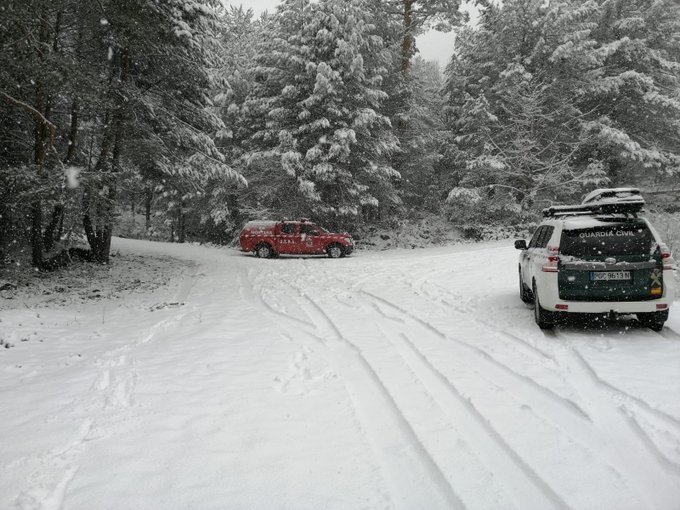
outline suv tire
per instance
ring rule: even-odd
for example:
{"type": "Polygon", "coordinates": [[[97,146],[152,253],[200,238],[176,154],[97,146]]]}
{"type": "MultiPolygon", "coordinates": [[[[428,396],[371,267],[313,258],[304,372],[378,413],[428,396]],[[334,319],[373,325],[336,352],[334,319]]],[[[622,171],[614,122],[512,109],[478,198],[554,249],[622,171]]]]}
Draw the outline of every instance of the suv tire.
{"type": "Polygon", "coordinates": [[[533,288],[534,316],[536,324],[538,325],[540,329],[551,329],[554,325],[554,314],[551,312],[545,310],[540,306],[540,302],[538,292],[537,293],[535,282],[533,288]]]}
{"type": "Polygon", "coordinates": [[[667,320],[669,315],[668,310],[664,310],[666,311],[643,313],[636,314],[639,321],[642,325],[654,331],[659,332],[663,329],[665,321],[667,320]]]}
{"type": "Polygon", "coordinates": [[[523,282],[521,270],[520,268],[519,273],[519,287],[520,297],[523,302],[528,304],[533,302],[533,298],[530,290],[523,282]]]}

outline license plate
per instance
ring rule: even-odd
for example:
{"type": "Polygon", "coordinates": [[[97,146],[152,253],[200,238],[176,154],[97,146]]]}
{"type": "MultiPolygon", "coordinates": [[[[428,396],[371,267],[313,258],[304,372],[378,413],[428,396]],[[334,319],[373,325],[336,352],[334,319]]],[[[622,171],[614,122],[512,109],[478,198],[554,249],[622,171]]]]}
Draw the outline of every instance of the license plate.
{"type": "Polygon", "coordinates": [[[600,281],[623,280],[631,280],[631,271],[601,271],[599,272],[591,272],[591,281],[600,281]]]}

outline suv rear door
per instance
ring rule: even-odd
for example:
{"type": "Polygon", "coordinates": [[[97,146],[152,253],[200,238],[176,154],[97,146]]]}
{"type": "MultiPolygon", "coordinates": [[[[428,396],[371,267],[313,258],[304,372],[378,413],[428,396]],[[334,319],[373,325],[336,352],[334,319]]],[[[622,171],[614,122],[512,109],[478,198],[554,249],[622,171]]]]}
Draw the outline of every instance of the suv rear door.
{"type": "Polygon", "coordinates": [[[527,252],[527,263],[529,267],[529,271],[525,274],[529,281],[526,281],[527,286],[531,289],[531,276],[541,272],[541,267],[546,263],[547,252],[546,248],[551,237],[554,231],[554,226],[550,225],[543,225],[538,228],[529,245],[527,252]]]}
{"type": "Polygon", "coordinates": [[[565,225],[560,239],[560,267],[558,276],[559,298],[565,300],[588,301],[639,301],[660,298],[663,291],[663,267],[659,250],[652,250],[656,245],[653,233],[645,221],[641,219],[622,220],[604,219],[593,220],[589,225],[579,222],[565,225]]]}

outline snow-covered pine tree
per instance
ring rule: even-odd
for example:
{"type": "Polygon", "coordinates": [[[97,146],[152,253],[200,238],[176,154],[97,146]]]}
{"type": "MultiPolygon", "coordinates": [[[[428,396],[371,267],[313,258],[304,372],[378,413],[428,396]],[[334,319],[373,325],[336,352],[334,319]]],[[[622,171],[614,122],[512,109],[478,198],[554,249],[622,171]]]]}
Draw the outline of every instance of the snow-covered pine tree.
{"type": "MultiPolygon", "coordinates": [[[[84,0],[43,0],[3,5],[0,42],[6,51],[0,52],[0,114],[11,128],[13,144],[10,151],[6,140],[0,141],[1,182],[13,185],[7,199],[12,205],[12,223],[29,212],[34,266],[45,268],[43,250],[60,235],[65,200],[72,203],[82,191],[82,205],[79,216],[96,260],[107,262],[117,203],[120,199],[122,178],[127,174],[142,173],[152,180],[178,176],[189,181],[192,189],[203,184],[207,175],[220,175],[237,182],[243,178],[231,168],[214,141],[225,125],[212,107],[210,92],[224,87],[220,76],[211,71],[220,67],[219,42],[215,35],[217,0],[125,0],[89,2],[84,0]],[[81,171],[79,190],[64,191],[66,179],[61,165],[77,165],[81,171]],[[51,218],[43,218],[44,210],[55,205],[51,218]]],[[[0,233],[7,232],[3,218],[0,233]]]]}
{"type": "Polygon", "coordinates": [[[397,187],[404,206],[402,212],[418,214],[418,210],[427,202],[428,206],[437,207],[441,202],[434,180],[435,164],[440,160],[442,105],[440,94],[440,72],[434,64],[424,62],[417,54],[416,37],[427,30],[450,31],[467,18],[466,14],[459,10],[461,2],[457,0],[371,0],[369,4],[378,30],[392,56],[383,88],[389,96],[382,110],[390,119],[399,142],[399,150],[392,156],[392,166],[403,176],[397,187]]]}
{"type": "Polygon", "coordinates": [[[448,198],[457,208],[468,213],[478,211],[482,217],[492,221],[515,220],[537,199],[537,193],[550,194],[554,189],[561,190],[560,184],[575,180],[569,160],[573,149],[571,142],[578,137],[578,122],[571,120],[579,115],[561,93],[562,82],[558,82],[547,62],[546,37],[560,29],[560,12],[565,6],[530,0],[513,0],[498,6],[490,5],[483,14],[478,28],[468,28],[461,33],[458,40],[458,52],[447,69],[450,125],[456,146],[448,151],[449,161],[458,164],[456,184],[448,198]]]}
{"type": "Polygon", "coordinates": [[[449,161],[456,164],[457,182],[450,197],[459,210],[478,210],[483,218],[494,216],[505,221],[513,211],[520,216],[535,204],[539,206],[549,201],[568,199],[588,188],[610,181],[622,185],[616,166],[658,167],[671,172],[676,165],[677,149],[662,131],[677,133],[677,48],[674,54],[671,49],[675,43],[663,43],[657,34],[677,32],[677,7],[670,2],[571,1],[513,0],[485,9],[479,28],[464,30],[459,39],[459,51],[447,69],[450,125],[456,145],[449,153],[449,161]],[[652,10],[655,21],[636,35],[626,31],[645,23],[645,5],[652,10]],[[666,13],[653,11],[651,3],[656,7],[665,6],[666,13]]]}
{"type": "Polygon", "coordinates": [[[409,96],[408,107],[398,131],[400,142],[400,150],[393,158],[394,165],[399,171],[402,177],[398,187],[406,207],[417,214],[426,211],[433,212],[438,210],[442,202],[437,173],[441,157],[441,149],[444,144],[445,129],[443,113],[445,102],[441,92],[442,84],[442,76],[437,63],[416,57],[410,65],[410,72],[405,80],[412,92],[409,96]]]}
{"type": "MultiPolygon", "coordinates": [[[[252,133],[248,128],[243,107],[254,86],[254,61],[258,47],[267,37],[268,27],[273,22],[270,14],[264,14],[256,19],[252,10],[246,10],[240,6],[220,9],[218,29],[222,46],[221,51],[223,63],[220,72],[226,86],[216,91],[213,98],[213,103],[225,125],[225,129],[218,133],[217,141],[220,148],[232,165],[240,172],[244,171],[242,158],[246,151],[246,143],[252,133]]],[[[246,190],[230,179],[217,177],[212,179],[200,198],[201,204],[196,207],[200,214],[200,231],[207,232],[210,240],[218,240],[212,232],[219,233],[233,231],[242,224],[247,217],[257,216],[263,212],[248,210],[248,202],[244,200],[239,201],[239,196],[246,196],[261,184],[256,181],[246,190]]]]}
{"type": "Polygon", "coordinates": [[[271,41],[264,45],[258,57],[254,90],[244,107],[254,124],[249,161],[252,168],[271,177],[273,183],[258,198],[281,212],[294,215],[314,213],[333,223],[356,223],[362,213],[384,202],[395,204],[398,200],[391,183],[399,175],[388,163],[390,155],[397,147],[389,119],[380,113],[381,104],[387,98],[381,87],[389,56],[371,21],[371,14],[363,0],[340,2],[325,0],[314,3],[304,0],[286,0],[281,4],[271,41]]]}
{"type": "Polygon", "coordinates": [[[221,119],[211,108],[210,92],[224,85],[212,70],[219,66],[218,42],[215,31],[217,1],[209,0],[173,0],[161,3],[147,0],[105,2],[102,21],[101,51],[108,54],[108,61],[101,73],[112,77],[103,91],[102,115],[106,120],[103,124],[94,174],[85,181],[83,217],[85,232],[96,260],[107,261],[108,257],[118,176],[123,169],[145,171],[149,177],[160,174],[169,178],[188,179],[198,189],[209,176],[225,176],[236,181],[244,179],[227,164],[225,157],[215,144],[215,137],[225,127],[221,119]],[[154,30],[140,30],[139,27],[154,27],[154,30]]]}
{"type": "Polygon", "coordinates": [[[0,113],[0,212],[0,252],[10,245],[20,246],[27,241],[31,244],[32,262],[35,267],[45,268],[45,253],[51,246],[54,237],[44,230],[45,212],[60,201],[63,178],[60,162],[72,160],[72,151],[63,146],[67,139],[72,147],[73,138],[60,128],[64,120],[61,111],[71,111],[72,89],[71,73],[78,71],[74,56],[81,42],[78,18],[81,8],[80,2],[37,0],[33,2],[4,3],[2,7],[0,26],[0,113]]]}
{"type": "MultiPolygon", "coordinates": [[[[599,64],[590,68],[587,78],[576,91],[581,110],[591,112],[583,121],[583,134],[590,142],[589,159],[602,162],[604,170],[615,184],[637,179],[644,184],[678,182],[680,175],[680,51],[680,3],[674,0],[600,0],[593,17],[594,26],[591,35],[593,46],[587,56],[599,64]]],[[[562,44],[551,57],[558,61],[568,57],[572,49],[562,44]]]]}

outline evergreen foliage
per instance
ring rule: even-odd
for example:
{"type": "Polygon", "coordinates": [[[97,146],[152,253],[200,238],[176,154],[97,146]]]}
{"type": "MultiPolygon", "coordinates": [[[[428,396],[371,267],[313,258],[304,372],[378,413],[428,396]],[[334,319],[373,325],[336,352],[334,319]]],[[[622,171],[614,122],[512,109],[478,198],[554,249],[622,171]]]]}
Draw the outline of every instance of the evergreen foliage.
{"type": "Polygon", "coordinates": [[[316,3],[296,0],[283,2],[280,7],[278,21],[272,28],[271,38],[256,57],[255,86],[244,106],[253,125],[248,163],[259,172],[267,173],[286,198],[284,203],[277,202],[282,197],[261,195],[260,202],[293,215],[314,213],[337,223],[341,217],[357,217],[384,202],[396,204],[399,200],[393,189],[392,180],[400,176],[390,165],[390,156],[397,148],[390,121],[380,110],[387,95],[381,88],[389,58],[381,38],[376,35],[366,3],[360,0],[337,2],[323,0],[316,3]]]}
{"type": "Polygon", "coordinates": [[[49,269],[49,250],[61,236],[65,206],[78,201],[84,230],[95,260],[107,263],[120,185],[125,175],[140,174],[153,180],[162,175],[190,179],[198,186],[209,177],[222,176],[236,182],[244,179],[231,168],[214,140],[225,124],[213,110],[209,91],[226,86],[212,70],[221,65],[220,46],[216,36],[217,4],[214,0],[171,1],[133,0],[92,2],[87,1],[36,1],[12,3],[4,9],[0,33],[4,56],[0,79],[2,122],[7,132],[0,143],[0,163],[4,184],[10,185],[9,220],[3,215],[3,230],[22,221],[21,216],[29,214],[33,265],[49,269]],[[68,172],[79,174],[79,187],[73,192],[66,186],[68,172]],[[52,211],[48,222],[42,217],[45,208],[52,211]]]}
{"type": "Polygon", "coordinates": [[[443,214],[456,225],[533,221],[538,210],[550,203],[572,201],[598,185],[636,185],[646,188],[680,188],[680,4],[674,0],[479,0],[480,19],[467,25],[458,0],[283,0],[276,12],[256,18],[247,8],[225,7],[219,0],[30,0],[0,4],[0,264],[18,250],[26,250],[37,268],[52,269],[63,260],[58,251],[80,236],[89,242],[93,259],[107,263],[113,231],[162,239],[228,242],[246,219],[308,216],[344,230],[410,216],[443,214]],[[442,76],[436,64],[418,58],[414,38],[428,29],[457,30],[456,53],[442,76]]]}
{"type": "Polygon", "coordinates": [[[650,1],[636,0],[565,1],[513,0],[486,7],[479,26],[461,31],[457,53],[447,69],[448,119],[454,142],[445,155],[453,173],[449,203],[472,212],[471,221],[487,218],[501,222],[513,216],[518,222],[546,203],[573,199],[596,186],[608,183],[619,185],[635,181],[648,181],[678,174],[678,85],[680,60],[677,49],[680,18],[680,6],[671,0],[650,1]]]}

